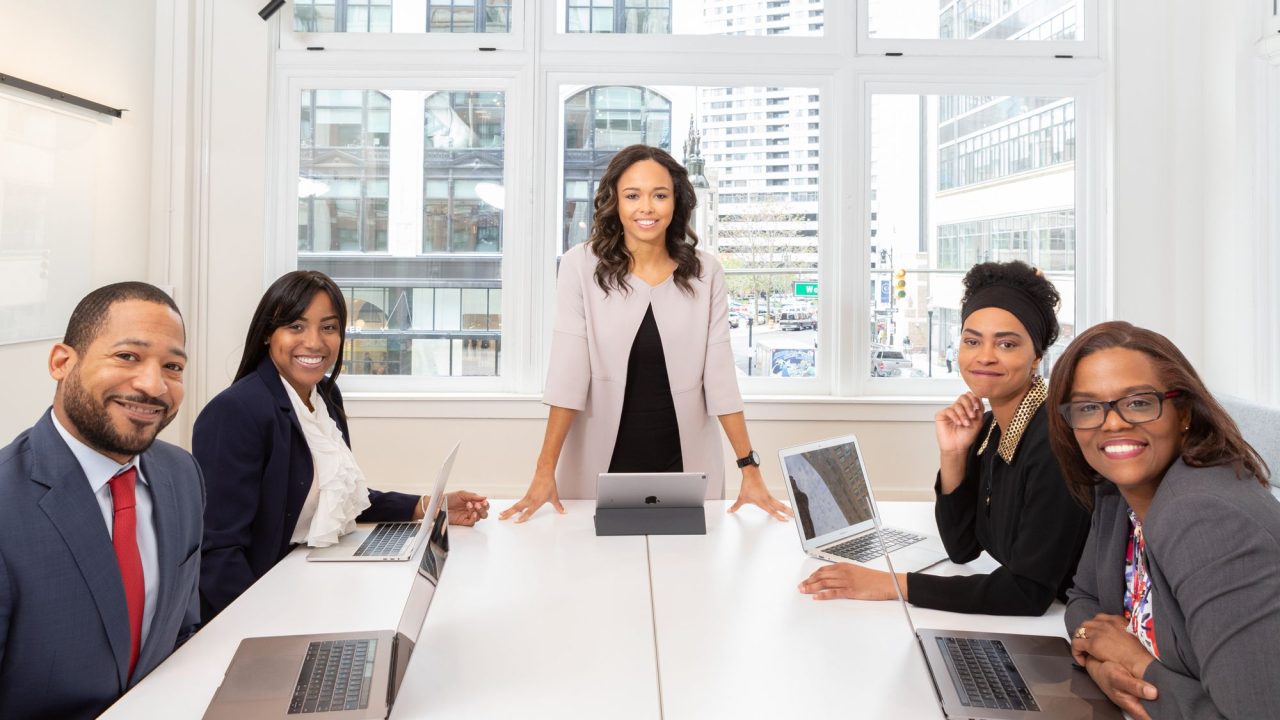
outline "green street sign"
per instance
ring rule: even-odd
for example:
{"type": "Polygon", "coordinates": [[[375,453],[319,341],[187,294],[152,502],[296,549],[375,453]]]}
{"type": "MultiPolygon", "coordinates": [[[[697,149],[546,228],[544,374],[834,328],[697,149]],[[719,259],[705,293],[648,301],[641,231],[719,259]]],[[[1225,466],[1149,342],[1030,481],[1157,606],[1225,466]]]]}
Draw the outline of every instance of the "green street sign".
{"type": "Polygon", "coordinates": [[[816,298],[818,295],[818,282],[794,282],[794,295],[797,297],[811,297],[816,298]]]}

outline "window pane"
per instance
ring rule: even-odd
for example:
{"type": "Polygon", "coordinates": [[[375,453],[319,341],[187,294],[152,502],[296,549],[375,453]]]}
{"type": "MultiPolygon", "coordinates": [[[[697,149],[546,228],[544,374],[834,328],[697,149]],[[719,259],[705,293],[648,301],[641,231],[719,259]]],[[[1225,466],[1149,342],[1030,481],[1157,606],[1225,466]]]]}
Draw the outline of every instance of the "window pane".
{"type": "Polygon", "coordinates": [[[742,375],[816,377],[818,237],[819,219],[818,92],[811,88],[594,86],[561,88],[566,123],[563,174],[563,230],[560,252],[589,239],[592,221],[592,203],[597,183],[612,156],[621,148],[636,142],[662,147],[687,166],[700,199],[693,225],[702,249],[717,254],[726,271],[730,308],[730,333],[737,365],[742,375]],[[765,119],[765,106],[786,114],[785,120],[765,119]]]}
{"type": "Polygon", "coordinates": [[[868,27],[870,37],[898,39],[959,39],[1044,41],[1079,40],[1083,38],[1082,27],[1078,26],[1082,10],[1083,0],[928,0],[869,0],[868,27]]]}
{"type": "Polygon", "coordinates": [[[379,33],[507,33],[511,31],[510,22],[511,0],[297,0],[294,5],[294,32],[379,33]]]}
{"type": "Polygon", "coordinates": [[[330,274],[347,293],[349,305],[345,373],[432,376],[497,375],[499,366],[505,122],[504,93],[491,91],[307,90],[301,97],[298,197],[298,267],[330,274]],[[395,136],[393,156],[391,128],[415,128],[395,136]]]}
{"type": "Polygon", "coordinates": [[[824,30],[823,0],[771,0],[746,3],[715,0],[562,0],[563,20],[560,32],[573,33],[678,34],[683,35],[790,35],[821,36],[824,30]]]}
{"type": "Polygon", "coordinates": [[[960,304],[963,276],[976,262],[1021,260],[1042,269],[1061,294],[1059,342],[1045,354],[1044,373],[1074,335],[1075,230],[1074,105],[1073,98],[1021,96],[949,96],[879,95],[872,98],[869,259],[871,272],[869,334],[873,377],[959,377],[955,361],[960,337],[960,304]]]}

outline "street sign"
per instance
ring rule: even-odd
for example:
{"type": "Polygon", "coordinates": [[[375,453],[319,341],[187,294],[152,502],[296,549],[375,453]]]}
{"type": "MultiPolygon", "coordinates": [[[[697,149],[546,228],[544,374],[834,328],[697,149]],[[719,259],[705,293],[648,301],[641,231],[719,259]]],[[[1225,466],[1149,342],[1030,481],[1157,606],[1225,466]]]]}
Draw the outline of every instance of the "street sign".
{"type": "Polygon", "coordinates": [[[818,294],[818,282],[800,282],[798,281],[794,283],[794,295],[797,297],[812,297],[816,298],[818,294]]]}
{"type": "Polygon", "coordinates": [[[890,282],[887,280],[880,280],[880,304],[888,304],[890,301],[890,282]]]}

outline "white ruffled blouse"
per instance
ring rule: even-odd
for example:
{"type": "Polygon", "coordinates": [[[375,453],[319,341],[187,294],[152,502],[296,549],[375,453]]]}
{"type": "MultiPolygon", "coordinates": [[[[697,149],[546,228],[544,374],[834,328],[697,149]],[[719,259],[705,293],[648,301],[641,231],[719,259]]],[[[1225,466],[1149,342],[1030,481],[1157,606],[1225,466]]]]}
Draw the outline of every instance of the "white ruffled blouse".
{"type": "Polygon", "coordinates": [[[290,541],[316,547],[324,547],[337,543],[340,536],[355,530],[355,518],[370,505],[365,477],[358,466],[336,423],[329,415],[325,404],[317,389],[313,387],[310,394],[310,402],[315,411],[309,410],[294,388],[286,381],[285,386],[311,453],[314,471],[312,484],[290,541]]]}

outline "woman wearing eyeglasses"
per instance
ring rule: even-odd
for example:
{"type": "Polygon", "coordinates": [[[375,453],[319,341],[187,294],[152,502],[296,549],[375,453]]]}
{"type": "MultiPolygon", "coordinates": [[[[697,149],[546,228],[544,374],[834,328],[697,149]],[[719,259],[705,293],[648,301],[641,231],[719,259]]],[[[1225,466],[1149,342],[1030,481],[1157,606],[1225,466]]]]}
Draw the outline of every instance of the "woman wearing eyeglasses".
{"type": "MultiPolygon", "coordinates": [[[[985,551],[1001,565],[990,574],[945,577],[921,573],[907,573],[898,579],[908,601],[917,606],[960,612],[1009,615],[1042,615],[1056,598],[1064,599],[1089,527],[1089,513],[1067,493],[1048,443],[1048,411],[1044,405],[1046,386],[1038,372],[1045,352],[1058,337],[1058,292],[1042,274],[1023,262],[976,264],[965,277],[958,368],[969,390],[934,417],[941,467],[935,486],[935,515],[940,536],[952,562],[969,563],[985,551]],[[992,411],[983,413],[983,398],[989,402],[992,411]]],[[[844,562],[819,568],[800,586],[800,590],[818,598],[893,599],[898,597],[890,575],[844,562]]]]}
{"type": "Polygon", "coordinates": [[[1163,335],[1122,322],[1107,322],[1081,333],[1058,360],[1050,382],[1051,442],[1072,494],[1093,508],[1092,528],[1070,592],[1065,616],[1075,658],[1117,705],[1136,718],[1280,718],[1280,506],[1266,489],[1267,467],[1220,404],[1212,397],[1184,355],[1163,335]]]}

